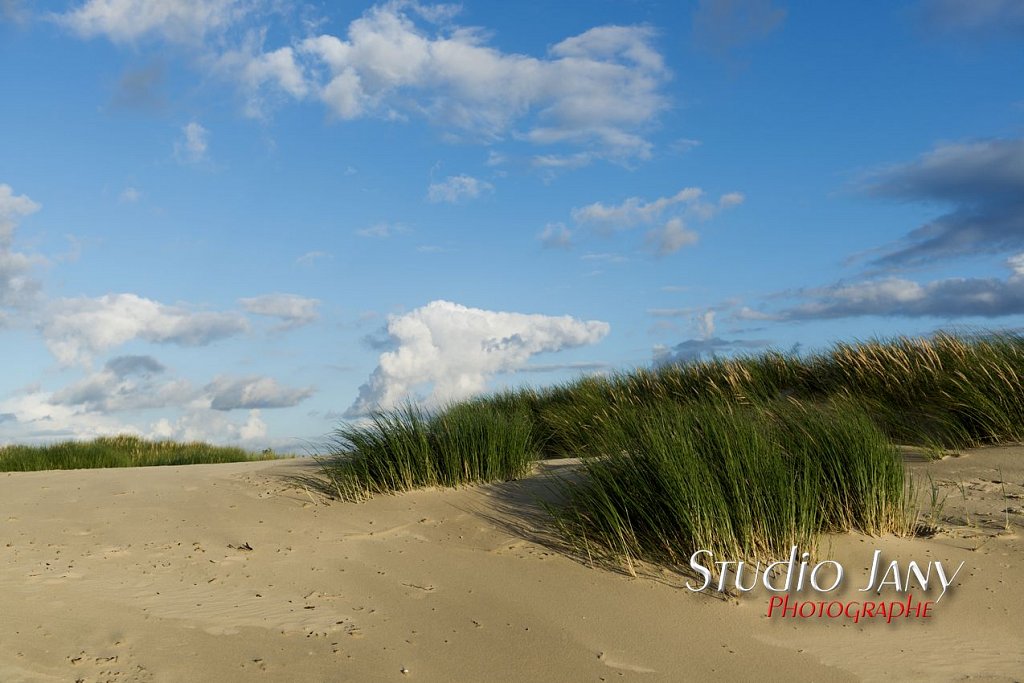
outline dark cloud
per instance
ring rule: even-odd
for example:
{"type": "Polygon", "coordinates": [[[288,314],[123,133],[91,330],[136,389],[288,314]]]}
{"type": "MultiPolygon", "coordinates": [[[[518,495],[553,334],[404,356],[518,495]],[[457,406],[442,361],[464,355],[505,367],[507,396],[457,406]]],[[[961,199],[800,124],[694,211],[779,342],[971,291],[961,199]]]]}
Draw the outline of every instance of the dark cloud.
{"type": "Polygon", "coordinates": [[[369,349],[376,351],[395,351],[398,347],[398,343],[396,339],[388,333],[387,328],[380,328],[374,332],[363,336],[360,341],[369,349]]]}
{"type": "Polygon", "coordinates": [[[692,38],[697,47],[722,56],[743,48],[769,35],[783,24],[787,13],[785,9],[775,5],[769,0],[700,0],[698,7],[694,11],[692,17],[692,38]]]}
{"type": "Polygon", "coordinates": [[[165,78],[165,70],[163,65],[159,63],[153,63],[141,67],[130,69],[124,72],[118,82],[111,100],[111,107],[118,109],[153,111],[158,111],[164,109],[168,103],[162,90],[165,78]]]}
{"type": "Polygon", "coordinates": [[[719,354],[725,354],[741,350],[762,348],[770,344],[765,340],[729,340],[718,337],[711,337],[703,339],[689,339],[670,347],[659,346],[655,348],[653,356],[653,365],[658,366],[695,362],[707,357],[713,357],[719,354]]]}
{"type": "Polygon", "coordinates": [[[893,249],[872,262],[882,268],[923,265],[936,261],[973,254],[1002,253],[1024,248],[1024,139],[1004,139],[942,145],[914,161],[877,172],[867,179],[864,189],[869,195],[912,202],[930,202],[948,205],[952,209],[912,231],[893,249]]]}
{"type": "Polygon", "coordinates": [[[125,355],[116,357],[109,360],[106,364],[106,369],[118,377],[122,378],[132,374],[143,375],[157,374],[162,372],[166,369],[161,363],[151,356],[135,355],[125,355]]]}
{"type": "Polygon", "coordinates": [[[13,413],[0,413],[0,424],[7,422],[18,422],[16,415],[13,413]]]}
{"type": "Polygon", "coordinates": [[[864,316],[938,317],[943,318],[978,317],[992,318],[1024,313],[1024,254],[1009,259],[1013,274],[1006,279],[990,278],[950,278],[923,284],[904,279],[892,278],[824,288],[808,291],[814,300],[781,312],[777,319],[787,320],[831,319],[864,316]]]}
{"type": "Polygon", "coordinates": [[[0,0],[0,20],[6,20],[18,23],[25,23],[29,18],[30,14],[25,2],[22,0],[0,0]]]}

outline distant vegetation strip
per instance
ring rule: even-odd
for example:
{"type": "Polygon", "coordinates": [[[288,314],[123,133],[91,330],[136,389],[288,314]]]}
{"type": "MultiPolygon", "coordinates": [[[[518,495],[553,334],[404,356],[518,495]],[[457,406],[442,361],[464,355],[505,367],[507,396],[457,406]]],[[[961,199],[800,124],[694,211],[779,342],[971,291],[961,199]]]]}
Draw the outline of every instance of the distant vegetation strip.
{"type": "Polygon", "coordinates": [[[222,463],[279,458],[272,451],[254,452],[235,447],[217,446],[201,442],[150,441],[135,436],[123,435],[112,437],[102,437],[87,441],[66,441],[45,445],[12,445],[0,447],[0,471],[26,471],[125,467],[222,463]]]}

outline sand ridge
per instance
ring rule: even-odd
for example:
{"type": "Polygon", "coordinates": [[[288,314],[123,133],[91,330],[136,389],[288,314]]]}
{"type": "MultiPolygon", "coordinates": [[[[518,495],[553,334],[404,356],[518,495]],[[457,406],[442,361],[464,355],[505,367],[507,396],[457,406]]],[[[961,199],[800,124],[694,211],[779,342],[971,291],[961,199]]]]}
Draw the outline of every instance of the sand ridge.
{"type": "Polygon", "coordinates": [[[174,681],[178,680],[429,681],[674,681],[705,677],[747,678],[755,670],[794,680],[960,679],[1015,680],[1024,672],[1024,629],[1016,612],[1024,602],[1019,582],[1022,553],[1020,497],[1024,492],[1024,450],[990,448],[961,457],[911,465],[951,491],[944,509],[946,532],[932,538],[878,539],[849,535],[829,539],[831,553],[852,567],[870,561],[870,548],[880,547],[893,557],[967,559],[967,566],[931,623],[850,624],[768,620],[763,594],[727,601],[685,591],[678,577],[656,573],[639,578],[589,566],[550,543],[534,496],[546,494],[543,477],[454,491],[425,490],[353,504],[330,501],[306,482],[317,470],[306,460],[153,468],[0,474],[0,681],[174,681]]]}

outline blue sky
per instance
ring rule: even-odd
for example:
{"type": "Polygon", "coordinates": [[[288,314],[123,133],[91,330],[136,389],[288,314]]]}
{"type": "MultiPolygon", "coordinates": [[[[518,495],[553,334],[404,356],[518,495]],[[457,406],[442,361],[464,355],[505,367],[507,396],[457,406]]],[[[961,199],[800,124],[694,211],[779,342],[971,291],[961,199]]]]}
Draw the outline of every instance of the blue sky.
{"type": "Polygon", "coordinates": [[[1018,328],[1024,313],[1024,4],[1010,0],[836,3],[735,0],[530,3],[305,3],[286,0],[90,0],[60,3],[0,0],[0,352],[7,361],[0,383],[0,443],[78,438],[128,431],[154,437],[293,447],[369,410],[413,399],[431,405],[505,386],[552,384],[588,373],[767,348],[815,350],[840,339],[927,333],[949,327],[1018,328]]]}

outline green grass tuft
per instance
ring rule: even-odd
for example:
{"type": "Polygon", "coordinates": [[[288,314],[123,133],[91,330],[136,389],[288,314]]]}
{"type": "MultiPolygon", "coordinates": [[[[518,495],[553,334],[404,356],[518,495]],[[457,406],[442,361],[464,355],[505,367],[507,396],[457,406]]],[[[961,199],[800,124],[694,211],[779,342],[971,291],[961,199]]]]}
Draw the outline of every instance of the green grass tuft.
{"type": "Polygon", "coordinates": [[[538,453],[531,428],[532,420],[529,410],[520,405],[500,406],[479,399],[453,405],[437,413],[429,413],[410,405],[399,409],[375,413],[366,424],[346,424],[336,430],[331,443],[331,455],[320,462],[343,498],[356,499],[378,493],[403,491],[421,487],[440,486],[454,487],[458,485],[519,478],[528,472],[538,453]]]}

